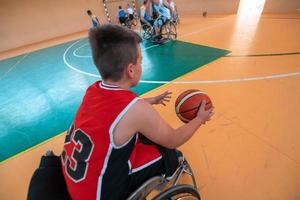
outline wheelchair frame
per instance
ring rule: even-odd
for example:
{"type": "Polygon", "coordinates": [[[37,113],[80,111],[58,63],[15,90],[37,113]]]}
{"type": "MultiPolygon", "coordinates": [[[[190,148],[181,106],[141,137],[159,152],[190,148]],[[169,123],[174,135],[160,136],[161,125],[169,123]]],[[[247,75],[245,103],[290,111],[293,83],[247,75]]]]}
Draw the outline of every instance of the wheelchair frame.
{"type": "Polygon", "coordinates": [[[135,200],[146,199],[146,198],[151,192],[155,190],[162,191],[162,192],[158,194],[153,198],[151,199],[156,200],[171,199],[175,196],[173,195],[184,194],[188,194],[192,196],[196,199],[201,200],[200,195],[197,189],[197,186],[195,178],[191,168],[189,164],[186,159],[183,159],[174,173],[171,177],[166,177],[164,174],[160,176],[157,176],[153,177],[144,183],[130,195],[127,199],[128,200],[135,200]],[[186,174],[190,176],[192,180],[192,185],[186,184],[179,184],[179,182],[181,178],[184,174],[186,174]],[[170,188],[166,186],[171,185],[170,188]]]}
{"type": "MultiPolygon", "coordinates": [[[[170,21],[168,21],[160,27],[159,34],[160,35],[161,35],[163,39],[168,41],[171,40],[175,40],[177,39],[177,35],[176,24],[172,21],[168,20],[170,21]]],[[[141,32],[140,30],[143,39],[147,40],[151,39],[153,41],[151,42],[156,42],[155,39],[155,32],[154,27],[143,23],[141,23],[141,32]]]]}

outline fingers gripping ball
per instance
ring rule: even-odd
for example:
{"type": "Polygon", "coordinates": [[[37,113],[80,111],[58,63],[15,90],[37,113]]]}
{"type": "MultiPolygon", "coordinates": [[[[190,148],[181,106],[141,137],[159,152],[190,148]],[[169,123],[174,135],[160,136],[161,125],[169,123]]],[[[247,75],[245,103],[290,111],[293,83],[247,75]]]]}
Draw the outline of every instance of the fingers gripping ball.
{"type": "Polygon", "coordinates": [[[175,107],[176,113],[180,120],[186,123],[195,118],[197,114],[201,104],[202,100],[206,100],[205,110],[207,110],[211,108],[212,107],[212,103],[208,95],[201,91],[196,89],[190,89],[180,94],[176,100],[175,105],[175,107]]]}

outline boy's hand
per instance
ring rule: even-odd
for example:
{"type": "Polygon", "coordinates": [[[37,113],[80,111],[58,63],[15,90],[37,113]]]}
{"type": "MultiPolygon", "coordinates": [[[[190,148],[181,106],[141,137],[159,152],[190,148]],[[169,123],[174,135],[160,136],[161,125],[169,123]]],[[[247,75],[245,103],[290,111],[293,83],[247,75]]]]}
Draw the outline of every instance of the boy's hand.
{"type": "Polygon", "coordinates": [[[202,124],[204,124],[211,119],[211,118],[214,114],[213,109],[214,111],[214,107],[209,108],[211,109],[205,110],[206,100],[203,100],[201,103],[200,107],[197,114],[197,117],[201,118],[202,124]]]}
{"type": "Polygon", "coordinates": [[[166,105],[165,102],[169,102],[170,101],[172,92],[167,91],[157,96],[153,97],[153,101],[152,104],[161,104],[165,106],[166,105]]]}

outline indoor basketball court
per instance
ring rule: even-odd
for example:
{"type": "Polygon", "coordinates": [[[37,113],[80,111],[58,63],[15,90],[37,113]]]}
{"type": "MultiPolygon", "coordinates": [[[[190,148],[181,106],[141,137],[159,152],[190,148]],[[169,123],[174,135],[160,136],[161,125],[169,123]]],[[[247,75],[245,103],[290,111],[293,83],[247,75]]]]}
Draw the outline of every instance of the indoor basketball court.
{"type": "MultiPolygon", "coordinates": [[[[132,91],[143,97],[151,97],[167,91],[172,92],[172,100],[165,106],[154,106],[160,115],[175,129],[183,124],[177,116],[175,110],[175,100],[183,92],[190,89],[200,90],[208,94],[215,108],[213,118],[199,129],[188,142],[179,148],[187,158],[195,175],[201,199],[214,200],[246,200],[250,199],[265,200],[300,199],[300,74],[300,0],[223,0],[219,1],[175,0],[181,21],[176,25],[177,39],[161,44],[154,44],[148,40],[142,41],[141,48],[143,57],[141,82],[132,91]]],[[[99,18],[101,23],[117,23],[115,19],[118,5],[135,4],[135,10],[139,9],[141,1],[122,0],[109,2],[105,5],[100,1],[87,1],[35,2],[28,0],[22,2],[10,1],[1,3],[1,24],[0,33],[2,40],[0,47],[0,126],[2,130],[0,137],[0,200],[26,199],[29,183],[34,170],[38,167],[41,156],[51,148],[58,156],[62,151],[65,134],[72,122],[87,87],[101,78],[94,65],[87,36],[91,23],[85,11],[90,8],[99,18]]],[[[139,25],[131,29],[140,33],[139,25]]]]}

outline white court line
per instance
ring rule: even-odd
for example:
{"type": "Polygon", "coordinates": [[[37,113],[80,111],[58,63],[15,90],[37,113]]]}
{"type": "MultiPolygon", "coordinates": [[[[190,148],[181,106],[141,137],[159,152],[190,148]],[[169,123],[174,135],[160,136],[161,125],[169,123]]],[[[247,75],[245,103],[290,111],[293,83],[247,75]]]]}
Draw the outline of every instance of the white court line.
{"type": "MultiPolygon", "coordinates": [[[[300,72],[289,72],[291,73],[275,74],[264,76],[248,77],[231,79],[213,80],[208,80],[188,81],[156,81],[140,80],[140,83],[155,84],[211,84],[228,83],[232,83],[249,81],[266,80],[274,79],[279,78],[284,78],[294,76],[299,76],[300,72]]],[[[90,73],[77,69],[67,62],[66,57],[67,52],[76,44],[81,40],[78,40],[69,46],[65,51],[63,55],[63,59],[65,64],[70,68],[75,71],[79,72],[79,73],[94,77],[101,78],[100,75],[98,75],[90,73]]],[[[227,22],[220,23],[216,25],[212,26],[196,31],[186,34],[185,34],[177,38],[180,38],[192,35],[203,32],[203,31],[216,27],[220,25],[224,25],[224,24],[229,22],[230,21],[225,21],[227,22]]],[[[75,53],[74,52],[86,45],[86,43],[78,48],[74,51],[73,51],[73,55],[78,57],[79,56],[75,53]]],[[[160,45],[153,45],[142,50],[146,51],[145,50],[159,46],[160,45]]],[[[78,55],[81,57],[84,57],[82,56],[78,55]]]]}
{"type": "Polygon", "coordinates": [[[29,55],[29,53],[26,54],[12,66],[11,66],[7,72],[0,77],[0,81],[4,79],[17,65],[29,55]]]}
{"type": "Polygon", "coordinates": [[[77,48],[73,51],[73,55],[76,57],[83,58],[90,58],[93,56],[89,55],[78,55],[76,52],[80,49],[88,45],[90,43],[85,43],[85,44],[77,48]]]}
{"type": "Polygon", "coordinates": [[[70,48],[71,48],[76,44],[81,41],[81,39],[77,41],[70,45],[65,51],[63,55],[63,60],[66,65],[71,69],[79,73],[94,77],[99,77],[101,76],[97,75],[91,73],[85,72],[74,67],[70,64],[68,63],[66,59],[66,55],[70,48]]]}
{"type": "Polygon", "coordinates": [[[189,81],[149,81],[141,80],[140,82],[144,83],[161,84],[211,84],[226,83],[243,82],[248,81],[267,80],[278,78],[283,78],[293,76],[299,76],[300,74],[300,72],[290,72],[292,73],[279,74],[275,74],[267,76],[255,77],[248,77],[232,79],[216,80],[189,81]]]}

